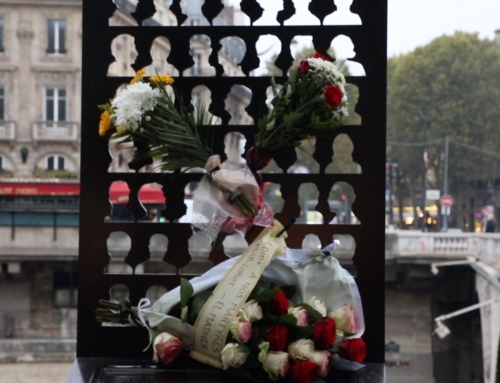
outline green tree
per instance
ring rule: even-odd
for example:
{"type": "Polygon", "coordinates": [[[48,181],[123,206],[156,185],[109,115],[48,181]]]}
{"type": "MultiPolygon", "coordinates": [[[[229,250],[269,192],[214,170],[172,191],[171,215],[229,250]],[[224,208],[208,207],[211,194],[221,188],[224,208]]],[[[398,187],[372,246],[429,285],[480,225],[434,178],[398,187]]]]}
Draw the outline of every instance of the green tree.
{"type": "MultiPolygon", "coordinates": [[[[442,139],[446,136],[480,148],[498,152],[500,147],[500,47],[492,41],[481,39],[475,34],[456,33],[452,36],[443,36],[409,54],[389,59],[388,66],[388,114],[387,137],[389,142],[420,142],[442,139]]],[[[455,197],[457,218],[461,219],[463,205],[468,210],[473,191],[470,186],[473,182],[490,178],[498,173],[499,160],[480,153],[468,150],[451,143],[449,153],[449,192],[455,197]]],[[[413,197],[421,187],[424,173],[423,147],[405,147],[388,145],[388,156],[400,165],[401,189],[413,197]]],[[[427,187],[442,189],[443,182],[444,142],[428,145],[429,166],[426,179],[427,187]]]]}

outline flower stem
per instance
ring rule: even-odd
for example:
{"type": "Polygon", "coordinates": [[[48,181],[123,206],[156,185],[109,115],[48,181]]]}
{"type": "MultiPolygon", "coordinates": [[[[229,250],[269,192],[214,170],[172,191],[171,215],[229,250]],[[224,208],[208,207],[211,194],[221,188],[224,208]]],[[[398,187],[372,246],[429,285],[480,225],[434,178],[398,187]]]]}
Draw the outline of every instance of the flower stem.
{"type": "Polygon", "coordinates": [[[257,213],[257,209],[249,200],[244,194],[237,192],[235,193],[221,185],[216,181],[209,172],[207,175],[208,180],[217,188],[221,191],[230,203],[237,207],[240,212],[244,215],[246,219],[252,219],[255,214],[257,213]]]}

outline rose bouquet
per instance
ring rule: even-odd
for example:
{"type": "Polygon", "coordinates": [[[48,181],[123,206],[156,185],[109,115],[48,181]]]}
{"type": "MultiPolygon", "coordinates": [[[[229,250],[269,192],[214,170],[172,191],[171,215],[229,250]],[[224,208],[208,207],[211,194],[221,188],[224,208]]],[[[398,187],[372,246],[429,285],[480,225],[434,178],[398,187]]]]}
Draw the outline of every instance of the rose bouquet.
{"type": "Polygon", "coordinates": [[[188,281],[182,280],[179,287],[165,294],[151,308],[146,298],[140,301],[138,307],[131,307],[128,302],[101,301],[102,307],[97,310],[97,319],[102,322],[138,323],[149,329],[154,355],[153,359],[168,364],[178,357],[182,349],[190,350],[190,356],[199,361],[222,369],[241,378],[256,381],[273,381],[287,377],[293,382],[308,383],[314,380],[318,382],[327,375],[334,360],[346,359],[355,365],[363,361],[365,354],[365,345],[361,337],[364,331],[364,322],[360,297],[354,280],[329,253],[335,248],[335,243],[323,251],[293,250],[285,247],[282,226],[277,222],[274,227],[265,229],[242,255],[223,262],[201,276],[188,281]]]}
{"type": "Polygon", "coordinates": [[[258,185],[253,176],[242,171],[219,170],[220,158],[213,154],[212,144],[214,119],[212,115],[207,118],[204,105],[199,105],[191,112],[180,102],[175,102],[173,91],[169,87],[175,81],[169,75],[157,75],[145,80],[145,71],[139,71],[128,86],[120,91],[109,103],[99,106],[102,111],[99,132],[100,136],[107,136],[119,143],[134,142],[137,149],[132,162],[150,158],[158,160],[160,169],[164,171],[186,170],[192,168],[204,168],[207,173],[202,182],[202,191],[196,202],[196,215],[194,224],[209,233],[214,232],[215,236],[221,228],[227,232],[232,232],[235,228],[240,230],[254,224],[265,226],[272,224],[272,215],[264,202],[258,185]],[[216,201],[217,217],[208,204],[204,203],[205,199],[216,201]],[[208,222],[218,222],[217,230],[208,230],[208,222]]]}
{"type": "Polygon", "coordinates": [[[297,69],[292,72],[288,80],[279,89],[273,81],[272,86],[274,97],[269,106],[269,112],[258,121],[258,131],[255,141],[255,147],[250,150],[247,155],[247,163],[251,169],[259,170],[265,167],[269,161],[283,150],[290,147],[298,147],[302,141],[311,137],[331,136],[339,126],[344,124],[348,115],[348,102],[344,75],[340,72],[335,63],[321,53],[316,53],[310,58],[301,61],[297,69]]]}

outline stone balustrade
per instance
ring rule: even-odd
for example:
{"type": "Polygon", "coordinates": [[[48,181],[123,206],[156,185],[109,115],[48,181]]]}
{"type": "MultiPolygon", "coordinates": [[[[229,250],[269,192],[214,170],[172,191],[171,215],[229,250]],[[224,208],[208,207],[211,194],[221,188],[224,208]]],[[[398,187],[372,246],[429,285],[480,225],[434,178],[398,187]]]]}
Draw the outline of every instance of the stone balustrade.
{"type": "Polygon", "coordinates": [[[63,121],[38,121],[33,123],[33,139],[39,141],[74,141],[78,140],[79,136],[79,122],[63,121]]]}
{"type": "Polygon", "coordinates": [[[15,140],[16,136],[17,124],[15,121],[4,120],[0,120],[0,141],[11,141],[15,140]]]}
{"type": "Polygon", "coordinates": [[[490,263],[500,266],[500,233],[430,233],[415,231],[395,231],[386,233],[386,259],[401,258],[421,258],[430,259],[430,263],[435,261],[431,259],[477,257],[482,258],[490,263]]]}
{"type": "MultiPolygon", "coordinates": [[[[500,266],[500,233],[431,233],[415,231],[394,231],[386,233],[386,260],[392,260],[397,258],[410,260],[417,258],[421,261],[431,263],[441,259],[450,259],[472,257],[479,257],[491,264],[500,266]]],[[[0,240],[4,245],[0,251],[0,259],[19,259],[35,257],[53,259],[70,258],[76,258],[78,254],[78,227],[22,227],[0,226],[0,240]]],[[[130,240],[126,235],[117,233],[109,243],[111,252],[122,253],[124,257],[130,248],[130,240]]],[[[355,252],[355,241],[351,238],[340,238],[341,244],[336,253],[340,259],[350,258],[355,252]]],[[[150,250],[154,253],[162,253],[161,258],[169,242],[158,244],[154,241],[150,246],[150,250]]],[[[193,252],[208,252],[209,246],[201,241],[199,245],[193,244],[193,252]]],[[[231,254],[240,253],[242,244],[237,245],[226,243],[231,254]]]]}

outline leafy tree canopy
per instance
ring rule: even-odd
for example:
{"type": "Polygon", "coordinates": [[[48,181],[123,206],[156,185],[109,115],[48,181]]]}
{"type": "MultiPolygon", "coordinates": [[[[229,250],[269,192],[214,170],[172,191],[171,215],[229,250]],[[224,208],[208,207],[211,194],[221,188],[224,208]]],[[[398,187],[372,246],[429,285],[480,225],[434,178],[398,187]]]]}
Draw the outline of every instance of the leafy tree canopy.
{"type": "MultiPolygon", "coordinates": [[[[483,149],[500,152],[500,47],[493,41],[480,39],[477,34],[456,33],[452,36],[444,36],[436,39],[429,44],[405,55],[388,59],[388,128],[387,133],[389,142],[418,142],[442,139],[446,136],[483,149]]],[[[449,154],[449,177],[450,191],[457,197],[465,193],[467,182],[491,177],[497,173],[499,159],[461,147],[451,142],[449,154]]],[[[424,172],[423,155],[423,147],[404,147],[388,145],[388,157],[400,164],[400,168],[409,188],[419,189],[424,172]]],[[[442,188],[443,178],[444,142],[428,145],[429,167],[427,174],[428,187],[442,188]]]]}

